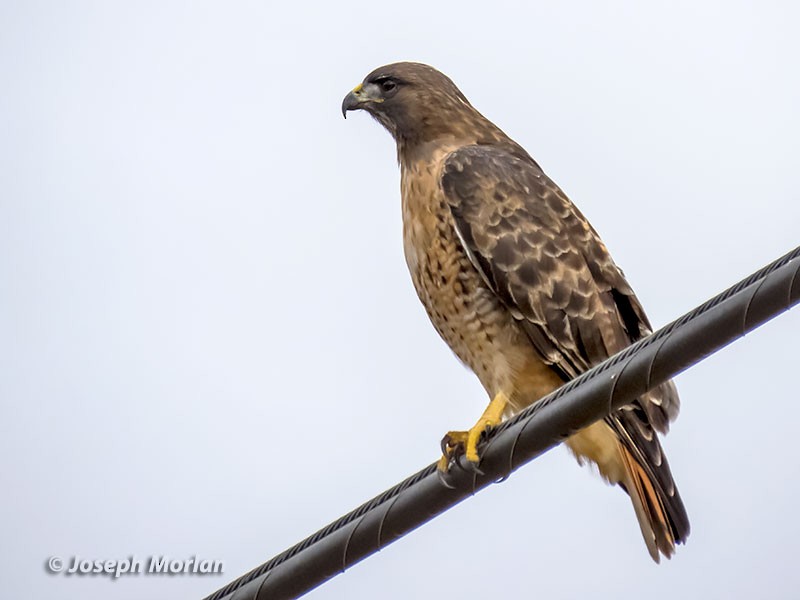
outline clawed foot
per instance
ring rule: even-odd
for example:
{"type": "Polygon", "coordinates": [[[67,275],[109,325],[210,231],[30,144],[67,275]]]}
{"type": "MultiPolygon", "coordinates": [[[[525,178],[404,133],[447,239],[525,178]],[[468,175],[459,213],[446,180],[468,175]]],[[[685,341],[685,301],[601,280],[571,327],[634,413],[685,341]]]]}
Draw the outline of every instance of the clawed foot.
{"type": "Polygon", "coordinates": [[[484,440],[488,432],[497,424],[482,418],[474,427],[467,431],[450,431],[443,437],[441,442],[442,456],[437,465],[440,472],[445,473],[454,465],[461,467],[462,463],[458,460],[460,456],[464,455],[466,459],[466,468],[470,471],[478,474],[482,474],[478,466],[481,459],[477,448],[484,440]]]}
{"type": "Polygon", "coordinates": [[[474,473],[482,474],[478,467],[480,460],[478,449],[479,444],[484,440],[489,431],[500,423],[502,416],[508,400],[504,393],[499,393],[490,403],[477,423],[467,431],[450,431],[443,438],[441,442],[442,456],[437,465],[440,475],[446,474],[453,465],[462,466],[458,459],[463,454],[466,459],[467,468],[474,473]]]}

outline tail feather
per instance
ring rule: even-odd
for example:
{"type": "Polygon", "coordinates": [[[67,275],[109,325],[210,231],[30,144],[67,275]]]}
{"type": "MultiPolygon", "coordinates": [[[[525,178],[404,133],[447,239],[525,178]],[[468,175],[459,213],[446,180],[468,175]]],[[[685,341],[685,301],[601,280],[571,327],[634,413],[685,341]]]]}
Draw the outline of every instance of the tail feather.
{"type": "Polygon", "coordinates": [[[582,464],[586,458],[597,466],[601,475],[610,483],[620,485],[627,493],[631,499],[641,532],[651,557],[658,563],[662,554],[669,559],[675,551],[675,545],[686,541],[690,529],[688,516],[675,484],[665,456],[655,435],[648,440],[642,437],[638,431],[620,427],[620,422],[610,419],[594,424],[570,436],[565,442],[582,464]]]}
{"type": "Polygon", "coordinates": [[[660,563],[660,552],[669,559],[675,551],[675,545],[678,534],[673,523],[668,514],[661,496],[656,489],[647,473],[621,444],[620,450],[626,473],[625,481],[620,481],[620,484],[630,496],[641,531],[651,557],[656,563],[660,563]]]}
{"type": "Polygon", "coordinates": [[[612,429],[617,439],[618,452],[625,473],[616,479],[626,490],[631,498],[648,548],[655,561],[659,562],[658,554],[653,553],[652,544],[669,559],[674,552],[676,544],[685,543],[690,531],[689,519],[673,478],[668,462],[656,433],[647,419],[646,413],[637,405],[613,413],[605,421],[612,429]]]}

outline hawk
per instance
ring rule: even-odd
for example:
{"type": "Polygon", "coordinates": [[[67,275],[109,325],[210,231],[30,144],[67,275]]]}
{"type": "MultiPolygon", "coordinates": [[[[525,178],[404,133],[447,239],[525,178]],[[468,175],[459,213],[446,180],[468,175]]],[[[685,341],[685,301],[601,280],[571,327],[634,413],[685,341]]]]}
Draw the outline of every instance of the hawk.
{"type": "MultiPolygon", "coordinates": [[[[478,444],[484,432],[652,331],[644,310],[596,231],[570,200],[521,146],[477,111],[448,76],[425,64],[402,62],[377,68],[344,98],[341,111],[366,110],[395,138],[400,163],[404,253],[415,289],[436,330],[461,361],[474,372],[489,395],[489,405],[471,430],[449,432],[442,441],[444,455],[438,466],[445,472],[460,451],[473,466],[479,462],[478,444]]],[[[565,442],[581,464],[589,460],[609,483],[619,485],[630,497],[650,556],[658,563],[661,554],[669,558],[690,533],[689,520],[656,433],[665,433],[680,409],[677,391],[670,380],[598,422],[570,436],[565,442]]]]}

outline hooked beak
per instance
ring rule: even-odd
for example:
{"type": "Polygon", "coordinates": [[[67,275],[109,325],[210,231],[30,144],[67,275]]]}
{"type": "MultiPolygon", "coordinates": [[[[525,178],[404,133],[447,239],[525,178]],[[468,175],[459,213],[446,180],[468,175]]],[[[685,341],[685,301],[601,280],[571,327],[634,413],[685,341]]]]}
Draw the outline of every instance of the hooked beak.
{"type": "Polygon", "coordinates": [[[345,118],[347,112],[364,108],[368,104],[384,102],[380,94],[380,87],[372,82],[366,85],[360,84],[345,96],[342,105],[342,113],[345,118]]]}

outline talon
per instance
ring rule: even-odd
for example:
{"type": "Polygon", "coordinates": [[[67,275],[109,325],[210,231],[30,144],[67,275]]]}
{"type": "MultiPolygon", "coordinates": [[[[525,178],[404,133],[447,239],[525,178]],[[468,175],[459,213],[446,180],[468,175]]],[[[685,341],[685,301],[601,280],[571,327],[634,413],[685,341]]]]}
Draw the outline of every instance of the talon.
{"type": "Polygon", "coordinates": [[[450,455],[452,448],[453,450],[453,446],[451,443],[451,438],[449,433],[442,438],[440,443],[441,451],[444,458],[450,455]]]}
{"type": "Polygon", "coordinates": [[[484,475],[484,473],[479,467],[479,461],[477,462],[467,460],[465,461],[457,461],[458,466],[464,471],[470,474],[477,475],[484,475]]]}
{"type": "Polygon", "coordinates": [[[452,464],[457,463],[457,457],[464,453],[464,448],[468,437],[467,432],[457,431],[450,431],[442,438],[441,443],[442,457],[438,463],[438,470],[442,472],[447,472],[452,464]]]}
{"type": "MultiPolygon", "coordinates": [[[[464,472],[471,473],[471,471],[466,465],[465,467],[464,461],[459,460],[458,458],[454,458],[451,463],[452,464],[452,468],[456,468],[464,472]]],[[[473,464],[469,463],[467,460],[467,464],[473,464]]]]}
{"type": "Polygon", "coordinates": [[[482,443],[491,427],[495,425],[487,419],[483,419],[468,431],[450,431],[441,440],[442,457],[438,464],[438,469],[443,472],[447,472],[454,465],[470,473],[483,474],[478,467],[480,460],[478,446],[482,443]],[[466,459],[466,464],[462,464],[462,461],[458,460],[463,454],[466,459]]]}
{"type": "Polygon", "coordinates": [[[483,475],[483,472],[479,469],[480,457],[477,447],[485,440],[492,428],[499,424],[508,401],[507,396],[501,392],[496,395],[475,425],[467,431],[450,431],[441,440],[442,457],[439,461],[438,470],[444,474],[449,470],[452,464],[456,464],[461,468],[475,474],[483,475]],[[466,457],[466,465],[462,465],[458,458],[463,453],[466,457]]]}
{"type": "Polygon", "coordinates": [[[456,486],[452,485],[448,480],[447,476],[449,471],[448,470],[447,459],[443,456],[439,461],[436,472],[439,480],[442,485],[449,489],[456,489],[456,486]],[[445,462],[444,467],[442,467],[442,463],[443,459],[445,462]]]}

